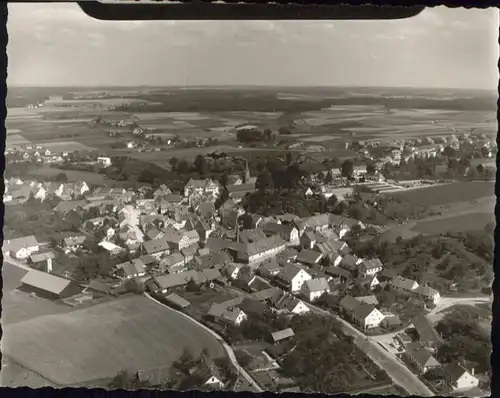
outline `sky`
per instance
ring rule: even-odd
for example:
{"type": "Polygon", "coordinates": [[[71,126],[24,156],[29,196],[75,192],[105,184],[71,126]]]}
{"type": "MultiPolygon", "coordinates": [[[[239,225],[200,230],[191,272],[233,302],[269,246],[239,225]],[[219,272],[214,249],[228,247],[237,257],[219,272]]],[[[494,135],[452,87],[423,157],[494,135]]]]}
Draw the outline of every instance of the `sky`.
{"type": "Polygon", "coordinates": [[[383,21],[99,21],[88,16],[74,3],[8,3],[8,84],[14,86],[214,86],[223,85],[246,86],[356,86],[496,89],[498,82],[498,10],[493,8],[487,10],[438,7],[427,9],[417,16],[409,19],[383,21]]]}

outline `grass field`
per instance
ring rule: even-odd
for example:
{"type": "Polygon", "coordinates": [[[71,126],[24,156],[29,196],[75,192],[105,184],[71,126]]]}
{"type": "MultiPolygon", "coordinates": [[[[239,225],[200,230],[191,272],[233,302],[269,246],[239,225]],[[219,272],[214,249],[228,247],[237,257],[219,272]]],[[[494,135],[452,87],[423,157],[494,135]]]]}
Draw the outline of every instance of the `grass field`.
{"type": "Polygon", "coordinates": [[[40,167],[33,167],[28,171],[28,175],[34,178],[47,179],[61,173],[65,173],[68,178],[68,182],[79,182],[86,181],[88,184],[103,185],[115,182],[108,180],[104,174],[95,173],[87,171],[71,170],[66,170],[60,169],[53,167],[42,166],[40,167]]]}
{"type": "Polygon", "coordinates": [[[152,369],[163,366],[168,366],[179,357],[185,347],[197,355],[206,347],[212,357],[224,356],[224,349],[214,337],[181,315],[141,296],[130,296],[89,308],[58,315],[41,316],[22,322],[5,325],[3,329],[3,353],[22,365],[60,385],[73,385],[113,377],[121,370],[135,371],[139,369],[152,369]]]}
{"type": "Polygon", "coordinates": [[[418,222],[416,226],[411,229],[412,231],[424,234],[429,234],[433,235],[448,232],[461,232],[475,230],[482,230],[486,225],[495,221],[493,213],[468,213],[444,218],[440,218],[435,220],[418,222]]]}
{"type": "Polygon", "coordinates": [[[486,197],[494,196],[494,183],[486,182],[468,182],[459,182],[436,186],[432,186],[420,189],[410,190],[390,194],[402,199],[404,202],[417,205],[432,206],[440,206],[460,202],[470,201],[486,197]]]}

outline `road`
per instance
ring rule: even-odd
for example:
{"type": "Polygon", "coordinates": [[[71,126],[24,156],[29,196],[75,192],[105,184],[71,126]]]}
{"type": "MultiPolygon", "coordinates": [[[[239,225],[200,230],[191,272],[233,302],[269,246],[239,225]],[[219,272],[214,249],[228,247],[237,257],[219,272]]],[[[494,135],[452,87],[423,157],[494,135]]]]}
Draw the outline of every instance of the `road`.
{"type": "Polygon", "coordinates": [[[490,296],[477,296],[475,297],[442,297],[436,307],[430,311],[427,315],[427,317],[434,318],[439,315],[442,315],[443,311],[453,306],[458,305],[474,305],[482,303],[490,303],[492,299],[490,296]]]}
{"type": "Polygon", "coordinates": [[[394,383],[400,386],[407,391],[409,395],[431,396],[435,395],[426,385],[403,364],[396,356],[386,351],[375,341],[356,329],[346,321],[328,311],[322,309],[311,304],[306,304],[315,312],[327,316],[335,317],[344,327],[344,332],[348,335],[352,336],[357,346],[367,354],[369,358],[381,368],[385,370],[394,383]]]}
{"type": "Polygon", "coordinates": [[[230,345],[226,343],[222,337],[212,330],[196,320],[184,313],[176,310],[160,302],[152,297],[147,293],[145,293],[145,296],[156,303],[171,311],[177,312],[179,314],[185,317],[190,321],[214,336],[218,340],[225,350],[231,362],[236,369],[238,373],[247,380],[247,382],[255,388],[257,392],[262,392],[264,391],[254,379],[250,375],[244,368],[240,366],[236,358],[234,351],[230,345]]]}

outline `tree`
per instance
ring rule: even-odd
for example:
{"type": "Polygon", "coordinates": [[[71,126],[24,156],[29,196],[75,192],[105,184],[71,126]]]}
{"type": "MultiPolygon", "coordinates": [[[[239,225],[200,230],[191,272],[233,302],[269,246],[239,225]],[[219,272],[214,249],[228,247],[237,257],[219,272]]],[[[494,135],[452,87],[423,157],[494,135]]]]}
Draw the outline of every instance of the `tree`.
{"type": "Polygon", "coordinates": [[[132,390],[151,387],[151,386],[148,382],[139,380],[138,375],[129,374],[126,370],[122,370],[114,377],[108,385],[109,388],[114,389],[128,389],[132,390]]]}
{"type": "Polygon", "coordinates": [[[367,165],[366,169],[367,175],[374,175],[376,171],[375,165],[370,163],[370,164],[367,165]]]}
{"type": "Polygon", "coordinates": [[[483,173],[485,169],[483,165],[481,164],[479,164],[476,169],[477,170],[479,174],[483,174],[483,173]]]}
{"type": "Polygon", "coordinates": [[[326,173],[326,175],[324,181],[327,185],[332,183],[333,181],[333,176],[330,170],[326,173]]]}
{"type": "Polygon", "coordinates": [[[222,173],[219,179],[220,184],[225,187],[227,186],[228,182],[228,176],[226,172],[222,173]]]}
{"type": "Polygon", "coordinates": [[[266,169],[266,170],[262,171],[257,178],[256,184],[256,188],[261,191],[272,190],[274,189],[274,184],[273,179],[270,172],[266,169]]]}
{"type": "Polygon", "coordinates": [[[189,173],[189,165],[188,163],[184,158],[177,163],[177,167],[176,171],[181,174],[186,174],[188,171],[189,173]]]}
{"type": "Polygon", "coordinates": [[[204,156],[202,155],[197,155],[194,162],[194,165],[199,174],[204,175],[207,171],[207,164],[204,156]]]}
{"type": "Polygon", "coordinates": [[[55,177],[55,181],[60,182],[66,182],[68,181],[68,177],[67,177],[66,173],[62,172],[60,173],[58,173],[55,177]]]}
{"type": "Polygon", "coordinates": [[[342,176],[348,178],[352,177],[354,170],[354,166],[353,162],[349,159],[346,159],[342,164],[341,168],[342,176]]]}
{"type": "Polygon", "coordinates": [[[456,156],[456,150],[453,148],[449,146],[446,146],[442,152],[444,157],[448,158],[452,158],[456,156]]]}
{"type": "Polygon", "coordinates": [[[172,168],[172,170],[175,170],[179,162],[179,161],[176,157],[172,157],[169,161],[169,163],[172,168]]]}

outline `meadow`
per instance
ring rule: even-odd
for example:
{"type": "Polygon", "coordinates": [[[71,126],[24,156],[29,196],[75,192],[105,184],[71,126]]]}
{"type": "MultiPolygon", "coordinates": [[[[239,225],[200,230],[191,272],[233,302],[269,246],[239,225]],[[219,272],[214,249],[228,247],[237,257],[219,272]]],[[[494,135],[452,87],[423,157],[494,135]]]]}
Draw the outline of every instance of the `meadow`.
{"type": "Polygon", "coordinates": [[[429,221],[419,221],[416,226],[411,229],[412,231],[424,234],[435,235],[448,232],[460,232],[476,230],[481,230],[485,228],[487,224],[493,223],[495,221],[493,212],[488,213],[471,213],[447,217],[429,221]]]}
{"type": "Polygon", "coordinates": [[[25,367],[60,385],[66,386],[114,377],[117,373],[124,369],[131,371],[168,366],[181,355],[184,348],[188,348],[196,356],[206,347],[212,357],[222,357],[225,352],[219,342],[211,335],[181,315],[154,302],[145,297],[132,296],[97,305],[92,307],[63,314],[42,316],[13,324],[8,324],[3,327],[3,353],[25,367]]]}

